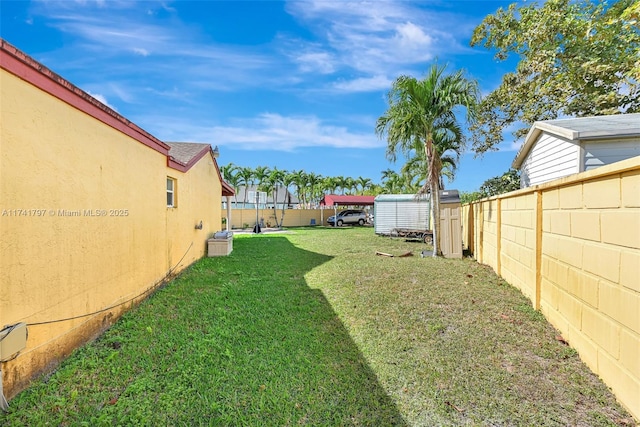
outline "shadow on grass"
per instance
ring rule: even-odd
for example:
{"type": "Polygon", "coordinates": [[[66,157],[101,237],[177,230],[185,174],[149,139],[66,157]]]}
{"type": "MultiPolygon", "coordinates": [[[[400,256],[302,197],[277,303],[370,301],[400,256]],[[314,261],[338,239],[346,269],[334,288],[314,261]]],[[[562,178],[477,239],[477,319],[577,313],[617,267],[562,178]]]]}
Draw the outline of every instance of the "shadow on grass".
{"type": "Polygon", "coordinates": [[[234,240],[234,250],[230,256],[204,259],[196,263],[173,282],[126,315],[99,339],[76,352],[51,376],[39,381],[14,399],[2,425],[77,424],[83,422],[92,425],[314,425],[362,425],[377,426],[406,425],[397,408],[378,382],[376,377],[331,306],[320,291],[308,288],[304,275],[315,267],[329,261],[332,257],[300,249],[282,235],[241,236],[234,240]]]}
{"type": "Polygon", "coordinates": [[[225,345],[233,354],[234,363],[225,365],[225,380],[232,384],[228,390],[234,394],[241,390],[241,394],[226,402],[227,407],[242,407],[248,424],[371,425],[406,425],[394,404],[379,384],[376,377],[321,291],[309,288],[305,280],[305,274],[316,267],[331,260],[330,256],[308,251],[295,246],[284,236],[254,236],[236,239],[234,252],[227,258],[205,260],[196,268],[215,272],[221,285],[218,309],[224,309],[228,336],[225,345]]]}

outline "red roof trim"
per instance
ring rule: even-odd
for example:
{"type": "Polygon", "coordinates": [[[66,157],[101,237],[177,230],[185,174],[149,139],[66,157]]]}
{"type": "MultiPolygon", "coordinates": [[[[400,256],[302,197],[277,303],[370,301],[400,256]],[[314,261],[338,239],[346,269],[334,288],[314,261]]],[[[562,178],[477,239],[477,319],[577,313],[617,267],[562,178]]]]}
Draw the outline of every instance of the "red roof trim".
{"type": "Polygon", "coordinates": [[[235,195],[235,189],[228,183],[224,180],[221,174],[220,169],[217,163],[217,161],[214,155],[213,154],[213,149],[210,148],[215,166],[218,174],[219,179],[222,185],[222,195],[225,196],[231,196],[235,195]]]}
{"type": "Polygon", "coordinates": [[[163,154],[168,155],[169,146],[128,120],[116,112],[27,55],[4,40],[0,38],[0,67],[79,110],[123,133],[151,148],[163,154]]]}

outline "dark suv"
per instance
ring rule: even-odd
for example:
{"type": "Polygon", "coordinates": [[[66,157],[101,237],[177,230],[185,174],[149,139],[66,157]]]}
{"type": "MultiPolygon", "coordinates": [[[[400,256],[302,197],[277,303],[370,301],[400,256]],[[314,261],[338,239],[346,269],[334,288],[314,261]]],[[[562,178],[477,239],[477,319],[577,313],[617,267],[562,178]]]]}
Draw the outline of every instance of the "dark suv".
{"type": "Polygon", "coordinates": [[[337,215],[337,220],[335,216],[330,216],[327,220],[328,223],[333,226],[335,222],[338,226],[342,226],[344,224],[353,224],[364,225],[367,220],[366,213],[362,210],[358,210],[349,209],[341,211],[337,215]]]}

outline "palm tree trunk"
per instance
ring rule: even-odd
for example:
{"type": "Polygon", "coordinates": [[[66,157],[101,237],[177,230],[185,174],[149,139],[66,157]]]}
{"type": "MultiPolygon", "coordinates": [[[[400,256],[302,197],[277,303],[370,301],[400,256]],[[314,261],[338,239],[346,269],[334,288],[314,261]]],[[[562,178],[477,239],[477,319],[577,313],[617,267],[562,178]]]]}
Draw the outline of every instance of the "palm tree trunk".
{"type": "Polygon", "coordinates": [[[274,203],[273,207],[275,224],[276,228],[279,228],[277,210],[277,186],[275,186],[273,190],[273,195],[274,203]]]}
{"type": "Polygon", "coordinates": [[[436,257],[441,255],[440,242],[440,209],[439,190],[439,186],[437,182],[433,183],[432,181],[431,188],[431,192],[433,220],[434,221],[433,228],[433,256],[436,257]]]}
{"type": "Polygon", "coordinates": [[[439,177],[439,172],[436,166],[436,157],[438,154],[433,145],[433,141],[430,134],[427,134],[425,144],[425,155],[427,162],[428,171],[427,172],[427,178],[430,194],[430,200],[431,216],[433,219],[432,231],[433,229],[433,257],[436,257],[440,255],[440,247],[439,243],[440,229],[439,177]]]}
{"type": "Polygon", "coordinates": [[[282,228],[284,220],[285,212],[285,203],[288,205],[290,202],[290,194],[288,190],[288,187],[285,187],[285,200],[283,201],[281,213],[282,211],[282,213],[280,221],[278,228],[282,228]]]}

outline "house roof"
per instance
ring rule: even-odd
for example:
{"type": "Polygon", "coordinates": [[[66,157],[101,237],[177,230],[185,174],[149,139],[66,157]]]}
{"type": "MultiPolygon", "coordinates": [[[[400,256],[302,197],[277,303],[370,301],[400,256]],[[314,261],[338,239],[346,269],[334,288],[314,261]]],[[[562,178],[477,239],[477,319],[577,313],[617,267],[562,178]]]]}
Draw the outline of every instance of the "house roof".
{"type": "Polygon", "coordinates": [[[522,146],[512,164],[515,169],[519,168],[537,140],[541,132],[544,132],[573,141],[593,139],[611,139],[640,136],[640,113],[634,114],[624,114],[561,119],[555,120],[539,121],[535,122],[529,131],[522,146]]]}
{"type": "Polygon", "coordinates": [[[373,206],[374,202],[375,196],[367,196],[345,195],[325,195],[320,202],[321,205],[332,206],[336,205],[337,206],[341,205],[346,206],[373,206]]]}
{"type": "Polygon", "coordinates": [[[169,156],[176,161],[184,165],[187,165],[197,157],[202,157],[204,153],[208,152],[211,147],[211,144],[202,143],[180,142],[164,142],[170,147],[169,156]]]}
{"type": "Polygon", "coordinates": [[[218,156],[218,148],[212,149],[211,145],[207,143],[179,142],[164,142],[170,147],[168,155],[168,166],[180,171],[185,172],[188,170],[203,157],[209,153],[211,154],[218,176],[222,185],[222,196],[231,196],[235,194],[235,189],[222,178],[216,159],[218,156]]]}

